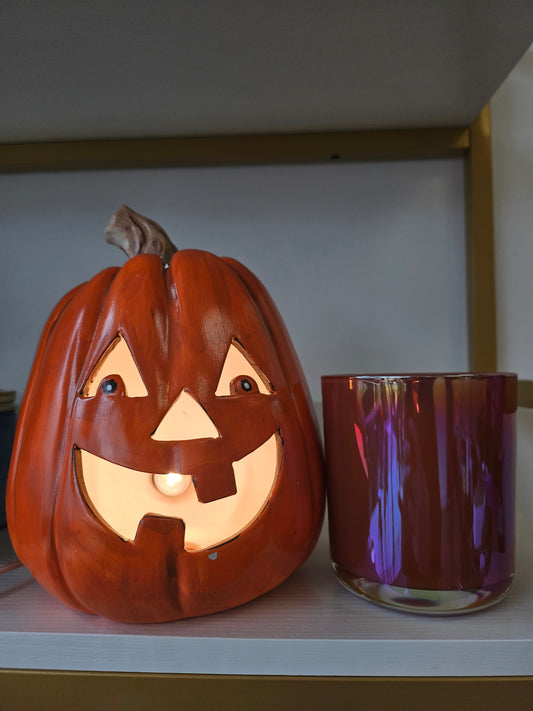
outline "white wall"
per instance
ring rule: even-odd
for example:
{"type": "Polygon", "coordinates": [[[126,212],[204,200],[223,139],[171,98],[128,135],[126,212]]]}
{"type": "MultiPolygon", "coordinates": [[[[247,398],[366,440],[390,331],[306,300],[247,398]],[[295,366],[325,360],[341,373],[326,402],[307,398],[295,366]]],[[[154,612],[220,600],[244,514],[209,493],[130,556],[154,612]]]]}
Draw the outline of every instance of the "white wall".
{"type": "Polygon", "coordinates": [[[517,371],[522,379],[533,379],[533,50],[529,50],[497,92],[491,102],[495,217],[498,337],[499,365],[501,369],[517,371]]]}
{"type": "Polygon", "coordinates": [[[163,225],[178,246],[202,248],[243,261],[264,281],[283,315],[303,363],[315,400],[320,400],[320,374],[331,372],[465,370],[467,364],[463,182],[461,160],[343,165],[125,171],[13,175],[0,176],[0,232],[1,238],[0,387],[23,391],[40,331],[53,305],[67,290],[109,265],[123,263],[123,254],[103,241],[103,230],[113,211],[124,202],[163,225]]]}

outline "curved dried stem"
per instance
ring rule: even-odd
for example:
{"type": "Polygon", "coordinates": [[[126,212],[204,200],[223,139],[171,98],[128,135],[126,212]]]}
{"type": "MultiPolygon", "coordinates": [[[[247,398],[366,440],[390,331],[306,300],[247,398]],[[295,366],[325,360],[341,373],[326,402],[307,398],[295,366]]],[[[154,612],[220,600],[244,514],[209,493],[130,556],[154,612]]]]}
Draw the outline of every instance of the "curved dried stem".
{"type": "Polygon", "coordinates": [[[165,264],[169,264],[173,254],[178,251],[163,228],[155,222],[137,213],[124,204],[114,214],[105,230],[105,238],[107,242],[121,248],[130,258],[142,254],[155,254],[160,257],[165,264]]]}

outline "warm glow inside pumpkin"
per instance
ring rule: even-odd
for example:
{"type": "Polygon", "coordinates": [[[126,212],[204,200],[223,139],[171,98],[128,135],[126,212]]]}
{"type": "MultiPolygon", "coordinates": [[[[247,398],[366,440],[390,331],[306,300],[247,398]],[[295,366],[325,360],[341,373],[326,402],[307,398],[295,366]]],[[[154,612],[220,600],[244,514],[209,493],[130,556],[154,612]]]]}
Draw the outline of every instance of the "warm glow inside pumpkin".
{"type": "MultiPolygon", "coordinates": [[[[75,461],[78,480],[92,512],[124,540],[134,540],[143,515],[151,514],[181,519],[185,527],[184,548],[191,551],[210,548],[233,538],[254,519],[267,503],[279,472],[281,460],[281,436],[277,431],[258,447],[237,461],[231,462],[236,482],[236,493],[207,503],[198,500],[192,476],[174,472],[165,473],[136,471],[105,459],[75,446],[75,461]]],[[[99,387],[109,398],[116,395],[119,380],[123,382],[125,397],[148,397],[148,392],[124,337],[119,333],[97,364],[82,391],[82,398],[94,397],[99,387]]],[[[220,437],[219,431],[207,413],[190,393],[183,389],[164,416],[151,437],[156,440],[173,442],[220,437]]],[[[273,391],[265,376],[239,343],[234,340],[229,348],[215,392],[216,397],[230,397],[235,394],[259,392],[268,397],[273,391]]]]}

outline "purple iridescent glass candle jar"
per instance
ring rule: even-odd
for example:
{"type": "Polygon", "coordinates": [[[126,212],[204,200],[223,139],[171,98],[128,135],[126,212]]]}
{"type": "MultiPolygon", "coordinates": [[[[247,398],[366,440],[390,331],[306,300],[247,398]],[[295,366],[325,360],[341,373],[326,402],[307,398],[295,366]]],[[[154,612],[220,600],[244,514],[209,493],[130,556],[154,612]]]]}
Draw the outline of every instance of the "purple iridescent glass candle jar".
{"type": "Polygon", "coordinates": [[[350,589],[369,600],[400,609],[437,615],[472,611],[499,601],[509,589],[514,575],[514,508],[515,430],[517,378],[515,374],[462,373],[381,376],[335,375],[322,377],[325,442],[328,480],[328,504],[331,560],[338,579],[350,589]]]}

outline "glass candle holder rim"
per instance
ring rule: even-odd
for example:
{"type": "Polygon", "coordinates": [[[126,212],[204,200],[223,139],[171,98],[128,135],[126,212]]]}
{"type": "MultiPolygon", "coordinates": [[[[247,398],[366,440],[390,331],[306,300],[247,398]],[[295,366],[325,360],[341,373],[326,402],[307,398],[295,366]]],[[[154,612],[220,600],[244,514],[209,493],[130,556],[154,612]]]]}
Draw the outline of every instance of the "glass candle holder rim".
{"type": "Polygon", "coordinates": [[[498,371],[489,372],[479,371],[459,371],[455,372],[432,372],[410,373],[368,373],[354,374],[346,373],[321,375],[322,384],[326,383],[352,381],[404,381],[426,379],[435,379],[439,378],[450,379],[480,379],[480,380],[499,377],[514,379],[518,377],[516,372],[498,371]]]}

